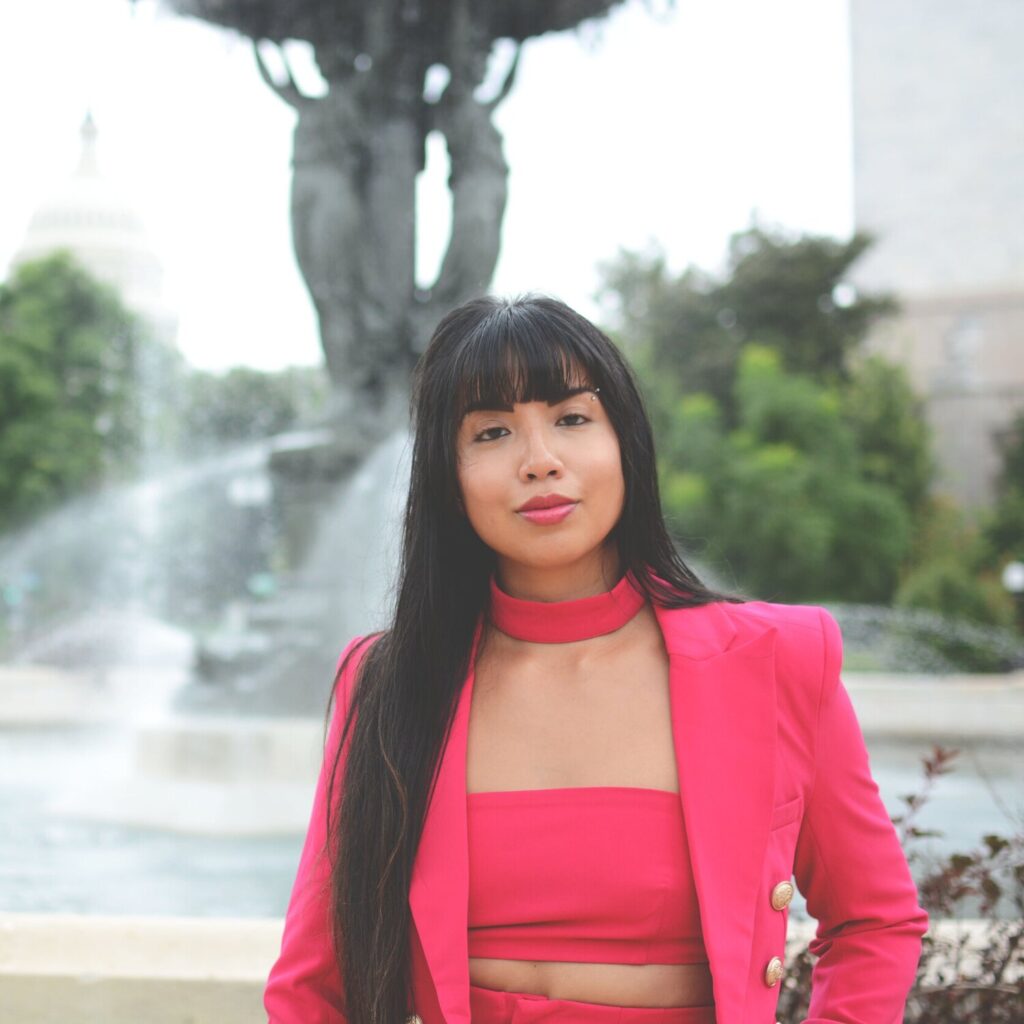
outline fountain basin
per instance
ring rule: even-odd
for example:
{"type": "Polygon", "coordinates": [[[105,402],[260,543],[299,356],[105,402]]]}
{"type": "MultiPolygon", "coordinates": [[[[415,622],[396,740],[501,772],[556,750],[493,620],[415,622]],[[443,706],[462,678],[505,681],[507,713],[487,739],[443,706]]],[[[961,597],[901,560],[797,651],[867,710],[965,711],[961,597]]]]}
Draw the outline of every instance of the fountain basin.
{"type": "Polygon", "coordinates": [[[126,772],[63,789],[48,806],[51,814],[70,818],[209,836],[286,836],[303,832],[308,824],[313,788],[322,759],[323,723],[308,718],[236,718],[190,715],[136,725],[130,739],[126,772]]]}

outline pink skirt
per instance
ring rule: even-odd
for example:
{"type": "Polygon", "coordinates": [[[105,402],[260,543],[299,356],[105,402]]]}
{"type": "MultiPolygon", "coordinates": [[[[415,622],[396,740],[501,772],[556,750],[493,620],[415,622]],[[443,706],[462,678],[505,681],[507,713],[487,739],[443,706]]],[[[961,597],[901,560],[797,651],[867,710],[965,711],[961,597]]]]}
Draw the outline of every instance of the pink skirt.
{"type": "Polygon", "coordinates": [[[540,995],[501,991],[470,985],[471,1024],[526,1024],[530,1022],[551,1021],[560,1024],[715,1024],[714,1006],[672,1007],[625,1007],[573,1000],[553,999],[540,995]]]}

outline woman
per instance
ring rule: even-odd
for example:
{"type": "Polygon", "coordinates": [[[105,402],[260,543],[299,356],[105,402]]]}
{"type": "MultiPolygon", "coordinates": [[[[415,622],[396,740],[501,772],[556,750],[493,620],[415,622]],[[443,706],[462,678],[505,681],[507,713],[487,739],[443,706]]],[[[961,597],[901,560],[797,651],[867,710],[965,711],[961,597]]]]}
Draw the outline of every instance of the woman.
{"type": "Polygon", "coordinates": [[[606,335],[561,302],[530,296],[514,301],[474,299],[444,317],[419,363],[414,381],[415,439],[394,622],[383,634],[352,640],[340,658],[328,747],[277,959],[264,1000],[272,1022],[489,1024],[538,1020],[635,1024],[772,1024],[781,981],[792,875],[818,922],[810,1020],[886,1024],[901,1020],[927,924],[901,848],[872,777],[860,730],[840,676],[841,637],[825,609],[751,601],[710,591],[679,558],[661,518],[651,431],[631,370],[606,335]]]}

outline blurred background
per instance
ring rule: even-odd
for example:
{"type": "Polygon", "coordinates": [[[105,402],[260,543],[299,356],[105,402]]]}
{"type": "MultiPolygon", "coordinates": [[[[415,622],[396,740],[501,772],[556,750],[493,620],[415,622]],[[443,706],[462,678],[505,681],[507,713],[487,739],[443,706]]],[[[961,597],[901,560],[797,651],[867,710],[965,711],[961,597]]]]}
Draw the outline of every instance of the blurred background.
{"type": "MultiPolygon", "coordinates": [[[[1017,0],[716,0],[559,0],[482,5],[465,0],[226,2],[219,0],[40,0],[0,6],[0,90],[4,111],[0,243],[0,943],[14,943],[0,989],[17,993],[18,964],[51,914],[105,922],[249,919],[266,927],[248,984],[252,990],[276,944],[308,816],[335,660],[350,637],[387,624],[409,448],[408,375],[442,313],[473,294],[539,291],[561,297],[607,329],[637,368],[656,429],[664,510],[685,558],[712,584],[764,600],[824,604],[844,629],[844,677],[863,725],[877,779],[934,920],[970,921],[974,960],[934,932],[908,1020],[1019,1020],[1024,899],[1024,239],[1024,9],[1017,0]]],[[[783,988],[782,1018],[800,1019],[798,970],[783,988]]]]}

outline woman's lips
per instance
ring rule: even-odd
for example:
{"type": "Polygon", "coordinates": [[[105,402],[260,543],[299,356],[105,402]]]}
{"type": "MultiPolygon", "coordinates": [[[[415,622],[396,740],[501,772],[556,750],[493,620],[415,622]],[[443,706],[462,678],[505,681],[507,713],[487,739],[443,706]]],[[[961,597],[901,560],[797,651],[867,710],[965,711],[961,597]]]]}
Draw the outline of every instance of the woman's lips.
{"type": "Polygon", "coordinates": [[[566,518],[575,508],[579,502],[573,502],[542,509],[535,509],[522,511],[517,513],[533,522],[542,525],[548,525],[560,522],[566,518]]]}

